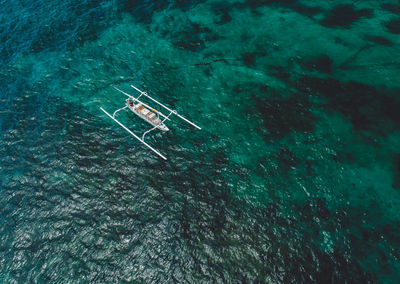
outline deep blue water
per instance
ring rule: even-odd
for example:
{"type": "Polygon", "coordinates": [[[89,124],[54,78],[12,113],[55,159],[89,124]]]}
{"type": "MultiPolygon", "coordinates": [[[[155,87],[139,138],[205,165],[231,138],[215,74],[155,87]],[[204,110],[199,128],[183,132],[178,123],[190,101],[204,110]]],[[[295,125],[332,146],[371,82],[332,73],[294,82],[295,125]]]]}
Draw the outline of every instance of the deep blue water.
{"type": "MultiPolygon", "coordinates": [[[[400,279],[400,99],[399,60],[400,6],[398,1],[314,1],[302,0],[280,1],[127,1],[13,1],[0,1],[0,281],[6,283],[45,282],[230,283],[397,283],[400,279]],[[169,159],[163,161],[137,142],[101,112],[99,106],[111,111],[123,105],[125,98],[109,86],[113,85],[133,94],[130,84],[136,85],[201,126],[200,132],[176,119],[168,123],[169,133],[153,132],[145,139],[169,159]]],[[[117,117],[140,136],[148,125],[124,111],[117,117]]]]}

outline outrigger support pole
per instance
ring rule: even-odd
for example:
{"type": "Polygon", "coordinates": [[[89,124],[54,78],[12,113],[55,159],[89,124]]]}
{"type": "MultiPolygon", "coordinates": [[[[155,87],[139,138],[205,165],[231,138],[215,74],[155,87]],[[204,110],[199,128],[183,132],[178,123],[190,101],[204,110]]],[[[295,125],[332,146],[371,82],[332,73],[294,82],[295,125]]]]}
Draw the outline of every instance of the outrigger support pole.
{"type": "Polygon", "coordinates": [[[112,117],[115,118],[116,113],[128,107],[129,106],[126,106],[117,110],[113,113],[112,117]]]}
{"type": "Polygon", "coordinates": [[[147,97],[167,110],[177,115],[177,116],[193,126],[200,130],[201,130],[201,128],[192,122],[185,118],[179,114],[174,110],[172,110],[156,100],[149,96],[147,93],[140,90],[134,86],[133,85],[129,85],[133,88],[139,92],[143,95],[147,97]]]}
{"type": "Polygon", "coordinates": [[[163,123],[164,123],[164,122],[172,113],[171,111],[170,114],[165,118],[160,123],[156,125],[152,128],[144,132],[144,134],[142,135],[142,139],[144,142],[145,135],[158,127],[163,123]]]}
{"type": "Polygon", "coordinates": [[[165,160],[167,160],[167,158],[160,153],[148,144],[141,139],[130,130],[126,127],[120,122],[111,115],[101,107],[99,108],[112,119],[116,122],[129,133],[146,146],[151,150],[157,154],[159,156],[165,160]]]}

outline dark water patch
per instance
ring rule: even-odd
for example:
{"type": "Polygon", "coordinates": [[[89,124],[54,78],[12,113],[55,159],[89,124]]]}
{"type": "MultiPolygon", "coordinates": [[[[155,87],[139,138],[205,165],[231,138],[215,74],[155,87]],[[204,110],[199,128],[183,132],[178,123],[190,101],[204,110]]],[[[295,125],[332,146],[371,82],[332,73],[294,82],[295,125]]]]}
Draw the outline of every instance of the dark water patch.
{"type": "MultiPolygon", "coordinates": [[[[352,259],[350,261],[346,256],[348,250],[339,247],[335,247],[333,253],[329,254],[314,248],[308,255],[309,263],[304,264],[304,267],[309,274],[313,276],[308,279],[302,278],[303,281],[311,281],[315,283],[321,283],[338,282],[343,283],[349,281],[356,283],[359,282],[370,283],[376,278],[372,273],[363,270],[362,266],[356,261],[352,259]],[[319,268],[317,272],[312,273],[312,261],[315,257],[318,261],[319,268]]],[[[296,274],[296,271],[292,272],[296,274]]]]}
{"type": "Polygon", "coordinates": [[[211,9],[214,14],[218,17],[217,24],[225,24],[231,21],[232,19],[231,15],[230,14],[231,11],[234,7],[235,6],[231,4],[227,4],[226,2],[216,2],[212,4],[211,9]]]}
{"type": "Polygon", "coordinates": [[[300,63],[309,71],[318,71],[324,73],[329,74],[332,72],[333,64],[333,60],[328,56],[324,54],[303,63],[300,63]]]}
{"type": "MultiPolygon", "coordinates": [[[[283,207],[279,203],[272,206],[266,206],[263,211],[265,215],[264,219],[271,220],[269,226],[258,229],[258,235],[263,237],[265,241],[259,241],[260,247],[265,243],[275,243],[269,250],[261,254],[262,259],[265,263],[264,268],[269,276],[273,275],[274,279],[279,282],[290,283],[297,283],[301,282],[316,283],[355,281],[355,282],[362,281],[370,282],[376,278],[372,273],[366,272],[360,264],[357,255],[353,254],[350,248],[346,242],[335,242],[332,246],[331,251],[324,251],[312,242],[305,242],[304,239],[316,239],[319,234],[321,229],[329,231],[337,225],[330,221],[332,215],[330,211],[327,207],[326,201],[322,198],[313,198],[307,206],[300,206],[295,204],[292,206],[297,215],[296,219],[286,218],[279,217],[279,210],[283,207]],[[297,253],[292,253],[290,247],[294,246],[300,248],[297,253]],[[281,228],[279,232],[275,231],[278,226],[281,228]],[[351,257],[344,257],[350,253],[351,257]],[[315,266],[319,267],[316,271],[315,266]],[[318,223],[313,220],[319,220],[318,223]]],[[[252,214],[252,216],[257,216],[257,214],[252,214]]],[[[260,239],[256,237],[255,240],[260,239]]]]}
{"type": "Polygon", "coordinates": [[[378,44],[384,46],[392,46],[393,44],[393,42],[386,38],[382,36],[369,35],[365,35],[365,39],[376,44],[378,44]]]}
{"type": "Polygon", "coordinates": [[[400,18],[396,18],[398,19],[393,19],[384,24],[385,25],[389,32],[393,33],[394,34],[400,34],[400,18]]]}
{"type": "Polygon", "coordinates": [[[356,161],[354,155],[351,153],[344,151],[336,151],[336,153],[331,154],[331,156],[332,160],[338,163],[353,163],[356,161]]]}
{"type": "Polygon", "coordinates": [[[195,22],[190,19],[185,13],[176,17],[163,17],[163,23],[158,24],[154,27],[155,31],[159,32],[161,35],[171,41],[177,48],[182,49],[193,51],[198,51],[203,50],[206,46],[207,42],[219,40],[219,35],[212,31],[210,28],[195,22]]]}
{"type": "Polygon", "coordinates": [[[232,173],[242,180],[244,180],[248,182],[250,182],[249,178],[250,174],[250,170],[242,165],[238,164],[237,164],[231,169],[232,173]]]}
{"type": "Polygon", "coordinates": [[[330,267],[332,271],[327,270],[324,272],[333,274],[336,278],[338,273],[344,279],[358,272],[359,279],[369,282],[376,282],[378,278],[377,271],[384,271],[388,275],[396,273],[390,263],[397,257],[395,252],[400,244],[398,240],[392,241],[392,239],[398,230],[397,228],[392,231],[397,222],[392,223],[387,221],[383,216],[384,208],[377,202],[368,206],[369,209],[347,206],[342,209],[332,209],[328,207],[332,206],[323,198],[318,197],[311,199],[304,204],[294,204],[293,209],[299,212],[296,223],[296,227],[301,227],[309,233],[309,238],[315,240],[324,236],[318,247],[324,248],[324,252],[316,250],[312,250],[312,254],[318,254],[318,259],[329,261],[326,257],[330,258],[335,264],[330,267]],[[335,234],[336,229],[346,233],[341,236],[335,234]],[[350,253],[352,258],[342,259],[343,255],[350,253]],[[348,259],[354,267],[348,266],[348,259]]]}
{"type": "Polygon", "coordinates": [[[263,6],[273,5],[286,6],[295,4],[298,1],[296,0],[285,0],[281,1],[271,0],[263,0],[259,1],[255,0],[246,0],[244,3],[240,4],[240,8],[249,8],[256,12],[256,9],[263,6]]]}
{"type": "MultiPolygon", "coordinates": [[[[381,232],[385,239],[394,244],[398,247],[400,247],[400,241],[398,237],[400,233],[400,222],[392,222],[394,223],[386,224],[380,224],[378,232],[381,232]]],[[[394,252],[393,250],[393,256],[397,258],[400,257],[400,252],[399,250],[395,250],[394,252]]]]}
{"type": "MultiPolygon", "coordinates": [[[[264,178],[268,176],[273,176],[274,174],[273,172],[269,170],[268,166],[270,162],[270,158],[266,156],[259,157],[256,163],[254,163],[254,173],[264,178]]],[[[273,198],[274,196],[275,198],[275,190],[271,190],[273,198]]]]}
{"type": "Polygon", "coordinates": [[[337,44],[343,45],[344,46],[349,47],[349,44],[342,39],[341,37],[337,36],[334,38],[334,42],[337,44]]]}
{"type": "Polygon", "coordinates": [[[218,59],[204,61],[202,62],[196,63],[189,65],[173,66],[173,67],[166,64],[164,65],[167,70],[172,70],[184,68],[193,67],[200,67],[204,66],[205,67],[203,70],[207,75],[208,76],[209,76],[212,69],[211,69],[213,64],[215,63],[222,62],[229,64],[229,63],[237,61],[241,61],[243,59],[237,58],[238,59],[232,58],[216,58],[218,59]]]}
{"type": "Polygon", "coordinates": [[[348,232],[349,247],[351,247],[358,259],[369,259],[370,263],[365,263],[371,272],[379,271],[385,271],[386,274],[389,275],[394,273],[390,263],[399,255],[396,253],[400,247],[400,242],[392,238],[400,231],[396,226],[399,222],[388,222],[384,215],[385,208],[382,208],[378,201],[373,201],[369,204],[368,209],[354,208],[347,210],[349,226],[346,228],[348,232]],[[378,268],[375,263],[379,263],[378,268]],[[371,262],[372,259],[374,263],[371,262]]]}
{"type": "Polygon", "coordinates": [[[186,11],[194,7],[200,3],[204,2],[204,0],[193,0],[189,1],[181,0],[173,1],[163,0],[159,1],[151,0],[125,0],[121,3],[123,3],[123,10],[133,15],[137,22],[142,22],[147,24],[151,23],[153,14],[157,12],[171,8],[177,8],[183,10],[181,11],[186,11]]]}
{"type": "Polygon", "coordinates": [[[303,220],[311,220],[315,218],[317,218],[321,220],[327,220],[331,217],[331,213],[329,209],[328,210],[328,205],[326,199],[324,198],[317,197],[310,200],[303,207],[298,209],[301,210],[301,215],[300,215],[303,220]]]}
{"type": "Polygon", "coordinates": [[[314,129],[314,123],[317,118],[312,113],[310,109],[312,107],[312,103],[302,94],[294,94],[287,98],[283,98],[278,95],[271,95],[267,98],[263,97],[254,96],[255,109],[261,116],[264,126],[268,130],[267,139],[279,139],[293,132],[312,132],[314,129]]]}
{"type": "Polygon", "coordinates": [[[311,160],[307,160],[305,161],[306,171],[306,175],[309,176],[316,176],[317,174],[317,172],[314,167],[316,163],[314,162],[316,161],[311,160]]]}
{"type": "Polygon", "coordinates": [[[339,80],[328,78],[320,78],[307,76],[303,76],[298,82],[298,87],[300,91],[324,96],[330,102],[326,105],[330,109],[338,111],[350,119],[355,129],[362,130],[372,130],[376,133],[384,134],[392,131],[397,128],[400,123],[400,116],[397,110],[400,106],[400,102],[390,91],[386,90],[378,91],[375,87],[357,82],[340,82],[339,80]]]}
{"type": "Polygon", "coordinates": [[[316,168],[318,167],[318,162],[311,158],[307,158],[294,154],[288,147],[282,146],[279,151],[268,158],[258,160],[258,164],[263,166],[260,168],[255,169],[255,172],[261,176],[268,178],[274,175],[268,169],[268,162],[276,159],[277,169],[280,176],[292,175],[295,169],[297,174],[301,173],[306,176],[317,176],[316,168]]]}
{"type": "Polygon", "coordinates": [[[208,77],[211,77],[212,75],[212,68],[208,67],[209,68],[204,68],[203,70],[204,74],[208,77]]]}
{"type": "Polygon", "coordinates": [[[269,74],[283,81],[289,81],[289,80],[291,76],[290,72],[288,72],[288,70],[281,66],[277,66],[271,65],[272,66],[268,66],[269,71],[270,70],[269,74]]]}
{"type": "Polygon", "coordinates": [[[287,148],[281,148],[280,153],[279,151],[278,159],[281,164],[289,169],[295,169],[296,167],[300,162],[299,158],[298,158],[287,148]]]}
{"type": "Polygon", "coordinates": [[[299,0],[282,0],[284,1],[276,0],[267,0],[266,2],[268,3],[282,5],[291,5],[299,2],[297,1],[299,0]]]}
{"type": "Polygon", "coordinates": [[[246,0],[245,2],[236,4],[236,3],[234,4],[237,8],[242,9],[246,8],[251,10],[254,14],[258,14],[257,9],[258,8],[263,6],[268,5],[268,1],[266,0],[256,1],[258,0],[246,0]]]}
{"type": "Polygon", "coordinates": [[[153,13],[168,8],[172,4],[168,1],[161,1],[143,0],[139,1],[133,0],[128,0],[124,2],[123,6],[124,10],[132,14],[134,17],[138,22],[151,23],[153,13]]]}
{"type": "Polygon", "coordinates": [[[174,1],[174,3],[176,6],[177,7],[183,11],[186,11],[193,8],[199,4],[205,2],[205,0],[189,0],[191,1],[183,0],[178,0],[174,1]]]}
{"type": "MultiPolygon", "coordinates": [[[[46,49],[51,50],[55,50],[63,46],[69,49],[73,48],[77,45],[81,45],[88,41],[93,41],[97,40],[98,36],[109,24],[104,22],[107,18],[106,11],[90,7],[85,7],[85,9],[95,9],[95,10],[87,14],[80,15],[76,15],[75,19],[79,19],[77,21],[67,20],[63,20],[59,22],[52,23],[51,27],[46,27],[42,28],[38,37],[32,42],[31,50],[35,52],[39,52],[46,49]],[[71,35],[71,42],[65,42],[65,38],[69,36],[68,34],[75,29],[77,30],[77,34],[71,35]]],[[[80,11],[79,7],[76,11],[80,11]]]]}
{"type": "Polygon", "coordinates": [[[320,23],[325,26],[332,28],[339,27],[343,27],[349,29],[352,24],[356,22],[362,18],[368,18],[372,17],[373,13],[373,9],[355,9],[355,6],[352,4],[341,4],[334,7],[331,11],[327,12],[324,19],[320,23]]]}
{"type": "Polygon", "coordinates": [[[323,11],[323,9],[319,7],[315,6],[309,6],[301,4],[297,3],[299,4],[293,6],[292,9],[300,14],[307,16],[312,17],[316,15],[321,14],[323,11]]]}
{"type": "Polygon", "coordinates": [[[395,156],[394,154],[394,163],[393,167],[394,169],[394,174],[393,187],[399,189],[400,187],[400,155],[398,152],[395,156]]]}
{"type": "Polygon", "coordinates": [[[294,0],[287,0],[283,1],[275,0],[268,0],[266,5],[269,5],[277,7],[282,7],[293,10],[294,11],[304,16],[311,17],[312,17],[324,11],[322,8],[317,6],[310,6],[306,5],[300,1],[294,0]]]}
{"type": "Polygon", "coordinates": [[[219,20],[218,23],[223,24],[227,22],[231,21],[230,12],[234,9],[250,9],[253,13],[257,15],[258,13],[257,9],[264,6],[281,7],[293,10],[294,11],[305,16],[312,17],[317,14],[321,13],[323,10],[322,8],[315,6],[308,6],[296,0],[285,0],[281,1],[277,0],[247,0],[244,2],[239,2],[233,3],[225,2],[218,2],[213,6],[212,10],[215,15],[219,16],[219,20]]]}
{"type": "MultiPolygon", "coordinates": [[[[18,122],[10,127],[15,129],[16,133],[20,133],[26,138],[8,149],[8,153],[14,152],[18,153],[19,159],[16,161],[5,159],[4,164],[5,168],[12,169],[22,167],[25,173],[34,170],[39,170],[34,167],[41,166],[46,170],[46,163],[58,159],[57,163],[65,162],[64,166],[69,166],[71,161],[68,157],[73,152],[76,159],[72,167],[78,167],[82,170],[85,169],[94,174],[92,177],[94,182],[96,174],[103,162],[99,160],[97,155],[100,155],[100,148],[103,143],[98,141],[99,137],[88,133],[98,133],[102,131],[91,132],[98,129],[89,124],[86,118],[81,116],[84,111],[80,113],[74,112],[81,110],[77,106],[64,102],[58,98],[52,97],[48,100],[41,97],[35,102],[35,96],[28,95],[26,101],[19,101],[14,108],[27,114],[23,118],[17,115],[13,115],[7,119],[18,122]],[[32,112],[24,110],[47,102],[48,107],[39,110],[43,113],[38,113],[38,109],[32,112]],[[57,142],[67,137],[69,137],[62,143],[57,142]],[[91,140],[84,142],[89,136],[91,140]],[[58,106],[64,106],[59,109],[58,106]],[[81,143],[85,143],[84,147],[81,143]]],[[[109,143],[109,151],[118,151],[117,144],[109,143]]],[[[42,176],[39,172],[37,176],[42,176]]],[[[11,130],[10,134],[15,132],[11,130]]]]}
{"type": "Polygon", "coordinates": [[[252,66],[254,65],[256,60],[257,52],[253,52],[249,53],[244,53],[242,56],[242,60],[244,64],[248,67],[252,66]]]}
{"type": "MultiPolygon", "coordinates": [[[[313,236],[311,232],[304,230],[296,220],[281,217],[280,212],[282,205],[278,203],[268,204],[262,208],[246,208],[243,203],[234,202],[226,208],[225,217],[222,221],[212,220],[206,221],[207,215],[191,211],[188,202],[183,211],[188,215],[185,220],[195,219],[196,222],[187,223],[184,230],[191,230],[185,234],[191,244],[199,243],[199,240],[213,250],[217,257],[209,254],[207,258],[208,265],[203,266],[203,270],[213,269],[214,273],[210,274],[227,280],[240,279],[251,282],[263,282],[268,281],[291,283],[305,282],[320,283],[325,280],[334,281],[346,280],[363,281],[374,279],[373,275],[363,270],[350,250],[345,247],[335,246],[333,253],[324,252],[316,246],[305,240],[313,236]],[[206,224],[212,225],[216,228],[214,232],[227,234],[224,238],[216,238],[211,235],[206,234],[206,224]],[[229,252],[232,247],[238,248],[237,254],[233,255],[229,252]],[[292,251],[293,246],[297,248],[296,252],[292,251]],[[320,267],[317,271],[314,266],[320,267]],[[232,234],[236,238],[231,238],[232,234]],[[343,255],[347,255],[346,260],[343,255]],[[219,256],[224,256],[221,260],[219,256]]],[[[325,201],[317,198],[313,201],[309,211],[315,217],[328,222],[330,214],[325,201]]],[[[203,253],[199,249],[196,254],[196,263],[204,263],[203,253]]]]}
{"type": "Polygon", "coordinates": [[[383,9],[397,15],[400,14],[400,4],[384,3],[385,4],[381,4],[382,9],[383,9]]]}
{"type": "Polygon", "coordinates": [[[174,34],[172,40],[174,44],[179,48],[192,51],[199,51],[205,48],[207,42],[211,41],[215,41],[219,39],[219,36],[213,32],[210,28],[203,26],[197,23],[190,23],[179,32],[174,34]]]}
{"type": "Polygon", "coordinates": [[[44,1],[27,2],[21,7],[20,3],[7,1],[7,9],[3,10],[3,16],[5,20],[0,36],[6,39],[3,43],[1,51],[3,56],[0,58],[6,62],[11,58],[18,53],[28,51],[39,52],[45,50],[70,50],[82,44],[86,41],[96,40],[99,34],[113,23],[117,16],[116,10],[109,6],[109,1],[105,0],[94,3],[93,1],[65,1],[48,3],[44,1]]]}

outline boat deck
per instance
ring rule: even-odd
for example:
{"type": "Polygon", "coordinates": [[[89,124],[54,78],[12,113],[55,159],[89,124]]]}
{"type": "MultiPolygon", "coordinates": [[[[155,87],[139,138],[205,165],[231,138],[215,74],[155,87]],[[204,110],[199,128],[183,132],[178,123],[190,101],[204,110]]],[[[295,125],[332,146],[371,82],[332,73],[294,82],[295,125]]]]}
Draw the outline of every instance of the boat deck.
{"type": "Polygon", "coordinates": [[[126,104],[130,110],[154,126],[157,126],[160,130],[167,131],[169,130],[162,122],[155,113],[146,108],[141,104],[140,103],[136,104],[135,105],[132,101],[126,100],[126,104]]]}

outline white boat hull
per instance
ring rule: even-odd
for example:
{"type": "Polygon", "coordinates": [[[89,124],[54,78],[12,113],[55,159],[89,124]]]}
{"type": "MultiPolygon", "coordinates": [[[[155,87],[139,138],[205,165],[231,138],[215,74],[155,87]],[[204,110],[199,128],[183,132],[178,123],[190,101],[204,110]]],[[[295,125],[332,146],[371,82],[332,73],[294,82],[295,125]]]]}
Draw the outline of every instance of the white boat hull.
{"type": "Polygon", "coordinates": [[[151,111],[146,108],[140,103],[135,104],[131,101],[129,99],[127,100],[126,101],[126,106],[135,114],[140,117],[144,120],[158,129],[162,131],[169,131],[169,129],[159,118],[155,113],[151,111]]]}

